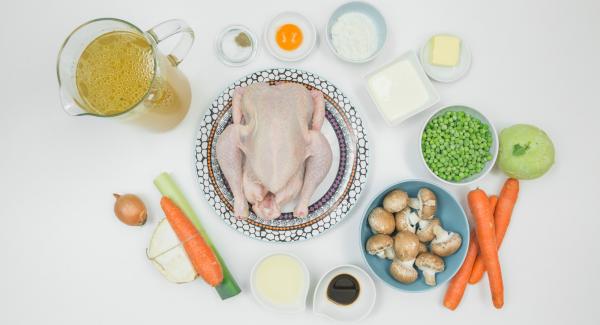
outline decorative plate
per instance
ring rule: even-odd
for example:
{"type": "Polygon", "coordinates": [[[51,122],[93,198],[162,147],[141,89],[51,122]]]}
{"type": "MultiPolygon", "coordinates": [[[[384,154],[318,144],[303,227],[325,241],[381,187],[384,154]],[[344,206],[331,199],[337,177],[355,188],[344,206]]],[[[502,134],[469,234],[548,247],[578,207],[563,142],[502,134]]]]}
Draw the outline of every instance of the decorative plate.
{"type": "Polygon", "coordinates": [[[200,185],[209,203],[226,223],[234,229],[248,236],[270,242],[289,242],[308,239],[325,232],[346,217],[351,209],[355,205],[367,179],[368,155],[368,143],[363,123],[356,109],[338,88],[327,81],[311,73],[294,69],[269,69],[250,74],[231,85],[213,102],[201,121],[195,144],[196,170],[200,185]],[[216,159],[216,141],[226,127],[232,123],[230,107],[234,89],[246,86],[256,82],[288,82],[302,84],[308,88],[321,90],[326,100],[326,122],[323,126],[322,132],[330,143],[333,153],[332,165],[329,173],[312,197],[309,213],[305,218],[294,218],[291,213],[295,202],[282,207],[283,213],[279,218],[269,221],[258,218],[251,210],[248,219],[238,221],[233,214],[233,197],[216,159]]]}

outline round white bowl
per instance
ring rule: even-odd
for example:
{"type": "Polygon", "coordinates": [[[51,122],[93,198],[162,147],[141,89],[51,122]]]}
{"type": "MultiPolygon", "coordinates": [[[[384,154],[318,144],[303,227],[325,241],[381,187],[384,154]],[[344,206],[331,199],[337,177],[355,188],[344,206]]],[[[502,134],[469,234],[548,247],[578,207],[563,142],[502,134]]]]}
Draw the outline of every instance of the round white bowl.
{"type": "Polygon", "coordinates": [[[263,42],[265,43],[269,53],[279,60],[289,62],[300,61],[307,57],[314,49],[317,46],[318,36],[317,30],[314,24],[307,18],[301,14],[296,12],[287,11],[279,14],[272,19],[267,25],[264,31],[263,42]],[[275,39],[275,35],[278,27],[287,23],[291,23],[297,25],[303,32],[304,40],[300,47],[292,51],[286,51],[279,48],[275,39]]]}
{"type": "Polygon", "coordinates": [[[463,105],[452,105],[450,106],[442,107],[429,116],[429,117],[423,125],[420,133],[418,146],[419,150],[419,154],[422,162],[430,173],[432,175],[441,182],[451,185],[467,185],[478,181],[487,175],[493,167],[496,161],[498,154],[498,137],[496,129],[487,117],[479,111],[473,108],[463,105]],[[422,148],[422,140],[425,129],[428,123],[434,118],[448,111],[462,111],[478,119],[489,127],[492,137],[492,144],[489,152],[492,154],[492,159],[486,163],[483,169],[478,173],[459,181],[450,181],[443,179],[433,172],[424,159],[422,148]]]}
{"type": "MultiPolygon", "coordinates": [[[[428,76],[432,79],[439,82],[450,83],[458,80],[464,77],[468,72],[470,68],[472,59],[471,56],[471,51],[465,42],[461,38],[461,44],[460,61],[458,65],[454,67],[448,67],[436,66],[429,63],[431,48],[431,39],[436,35],[433,35],[425,42],[420,51],[419,56],[423,68],[428,76]]],[[[451,34],[438,34],[441,35],[446,35],[459,37],[451,34]]]]}
{"type": "Polygon", "coordinates": [[[359,322],[368,316],[374,308],[376,300],[376,288],[373,280],[367,272],[358,266],[348,264],[338,266],[330,270],[322,276],[315,287],[313,299],[313,311],[315,314],[322,315],[332,320],[342,322],[359,322]],[[360,291],[359,296],[355,302],[347,306],[338,305],[328,300],[326,294],[329,283],[333,278],[340,274],[349,274],[357,279],[360,285],[360,291]]]}
{"type": "Polygon", "coordinates": [[[286,313],[298,313],[306,310],[306,302],[311,285],[310,284],[310,273],[305,263],[297,256],[293,254],[285,252],[276,252],[274,253],[268,254],[260,258],[255,264],[252,269],[250,279],[250,285],[252,294],[255,299],[261,305],[267,309],[275,312],[286,313]],[[256,271],[259,265],[266,259],[276,255],[284,255],[296,260],[300,264],[304,274],[304,278],[306,285],[303,295],[303,300],[294,306],[289,306],[285,307],[273,305],[258,294],[255,285],[255,281],[256,271]]]}
{"type": "Polygon", "coordinates": [[[355,1],[353,2],[349,2],[342,5],[335,10],[330,17],[326,27],[326,33],[325,38],[328,45],[331,50],[340,60],[351,63],[365,63],[374,59],[382,50],[387,40],[387,27],[384,16],[372,5],[368,3],[359,1],[355,1]],[[358,60],[353,60],[345,57],[339,54],[332,42],[331,29],[333,25],[340,16],[350,12],[356,12],[361,13],[371,18],[377,30],[378,42],[378,48],[372,55],[364,59],[358,60]]]}

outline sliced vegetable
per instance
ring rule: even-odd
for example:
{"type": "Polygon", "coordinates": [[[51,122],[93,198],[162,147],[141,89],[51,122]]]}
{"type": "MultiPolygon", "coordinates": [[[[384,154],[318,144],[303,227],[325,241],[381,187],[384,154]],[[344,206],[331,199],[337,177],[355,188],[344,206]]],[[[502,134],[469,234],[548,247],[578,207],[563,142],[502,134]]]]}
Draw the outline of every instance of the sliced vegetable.
{"type": "Polygon", "coordinates": [[[175,283],[185,283],[193,281],[198,276],[186,253],[180,241],[177,237],[167,220],[163,219],[158,224],[151,238],[147,253],[148,258],[163,276],[168,280],[175,283]]]}
{"type": "Polygon", "coordinates": [[[480,251],[485,267],[488,272],[488,276],[493,303],[496,308],[502,308],[504,301],[504,292],[501,268],[498,257],[497,246],[493,216],[490,206],[488,197],[484,191],[480,189],[472,190],[468,195],[468,203],[476,224],[476,232],[480,251]]]}
{"type": "Polygon", "coordinates": [[[215,287],[221,299],[228,299],[242,292],[226,265],[223,259],[220,255],[218,251],[211,242],[209,237],[201,224],[198,217],[193,210],[175,182],[173,180],[168,173],[163,173],[154,179],[154,184],[162,194],[162,195],[167,196],[181,209],[194,225],[207,244],[211,247],[221,266],[223,273],[223,280],[220,285],[215,287]]]}

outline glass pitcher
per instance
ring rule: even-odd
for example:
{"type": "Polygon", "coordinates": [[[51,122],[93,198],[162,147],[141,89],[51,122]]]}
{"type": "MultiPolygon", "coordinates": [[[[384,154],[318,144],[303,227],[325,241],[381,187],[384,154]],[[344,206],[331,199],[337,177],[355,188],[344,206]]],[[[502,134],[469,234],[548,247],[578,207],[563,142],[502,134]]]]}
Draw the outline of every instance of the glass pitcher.
{"type": "Polygon", "coordinates": [[[72,116],[92,116],[132,120],[136,123],[158,130],[167,130],[177,125],[187,113],[191,100],[191,92],[188,80],[177,68],[189,51],[194,41],[194,33],[185,22],[176,19],[163,22],[145,32],[129,22],[113,18],[103,18],[90,21],[76,28],[66,39],[59,52],[57,70],[61,102],[65,111],[72,116]],[[160,52],[157,45],[164,40],[175,35],[180,35],[179,40],[169,54],[165,55],[160,52]]]}

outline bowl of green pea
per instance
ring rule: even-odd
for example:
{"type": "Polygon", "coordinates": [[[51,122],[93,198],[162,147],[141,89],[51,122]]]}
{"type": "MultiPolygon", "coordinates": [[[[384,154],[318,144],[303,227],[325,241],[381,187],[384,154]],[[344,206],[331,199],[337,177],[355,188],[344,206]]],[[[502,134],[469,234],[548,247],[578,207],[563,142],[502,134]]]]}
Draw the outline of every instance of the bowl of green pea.
{"type": "Polygon", "coordinates": [[[461,105],[454,105],[441,108],[432,114],[424,124],[420,136],[420,155],[424,164],[434,177],[445,183],[455,185],[466,185],[477,181],[487,175],[492,168],[496,160],[498,152],[498,138],[496,130],[490,121],[479,111],[470,107],[461,105]]]}

